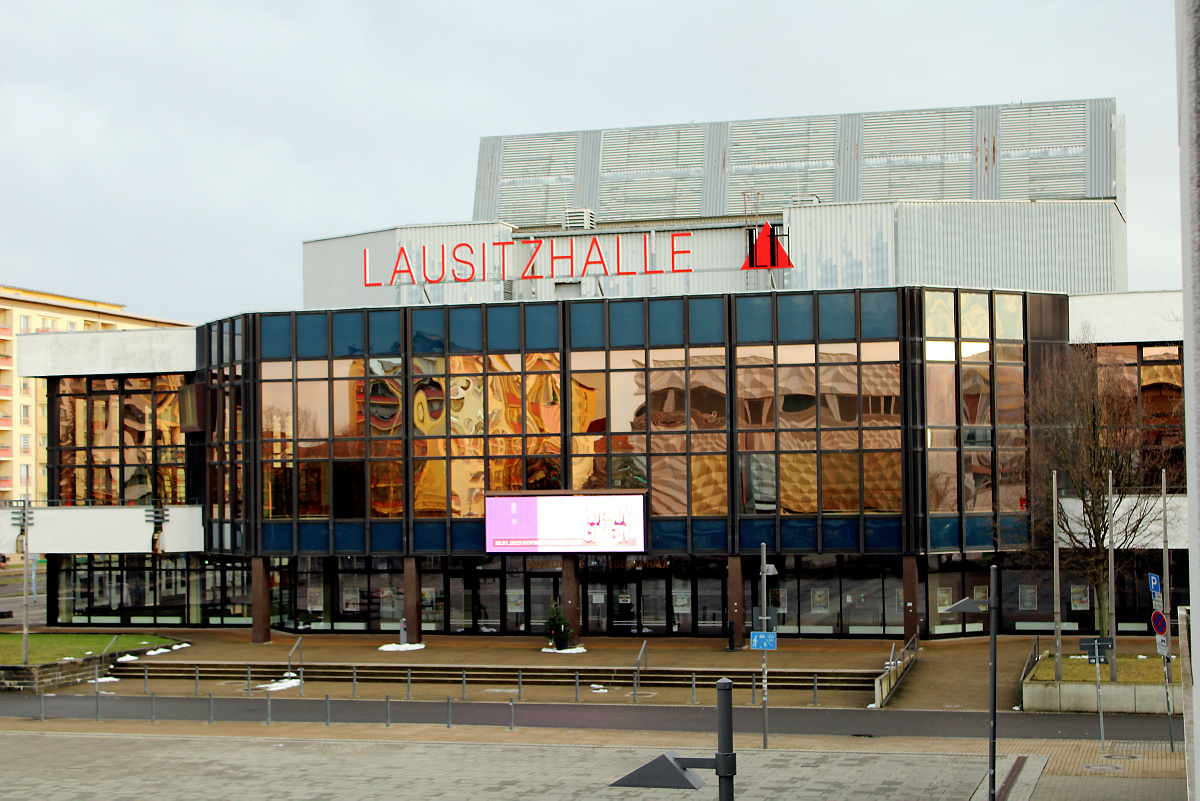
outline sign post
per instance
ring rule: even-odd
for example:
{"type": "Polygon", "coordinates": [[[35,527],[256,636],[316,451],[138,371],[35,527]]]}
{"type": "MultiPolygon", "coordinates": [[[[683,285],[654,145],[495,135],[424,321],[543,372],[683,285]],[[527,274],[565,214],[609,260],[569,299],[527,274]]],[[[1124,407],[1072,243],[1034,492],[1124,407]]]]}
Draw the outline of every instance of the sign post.
{"type": "Polygon", "coordinates": [[[1174,752],[1174,741],[1171,721],[1170,676],[1171,656],[1169,619],[1166,613],[1164,596],[1158,574],[1149,574],[1149,583],[1153,608],[1150,618],[1151,627],[1155,633],[1157,650],[1163,661],[1166,710],[1171,751],[1174,752]]]}
{"type": "Polygon", "coordinates": [[[1114,639],[1110,637],[1098,637],[1079,639],[1079,649],[1088,655],[1088,662],[1096,665],[1097,700],[1101,745],[1102,752],[1106,749],[1103,718],[1100,664],[1108,662],[1109,657],[1108,652],[1114,648],[1114,639]]]}

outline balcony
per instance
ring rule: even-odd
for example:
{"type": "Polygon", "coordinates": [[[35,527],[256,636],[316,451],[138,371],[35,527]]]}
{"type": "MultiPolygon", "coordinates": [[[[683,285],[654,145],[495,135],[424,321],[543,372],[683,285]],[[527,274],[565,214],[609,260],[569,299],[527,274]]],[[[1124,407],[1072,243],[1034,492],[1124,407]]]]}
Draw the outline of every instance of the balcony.
{"type": "Polygon", "coordinates": [[[12,446],[0,446],[0,459],[12,459],[12,446]]]}
{"type": "Polygon", "coordinates": [[[7,398],[12,398],[12,390],[13,388],[11,384],[0,384],[0,399],[7,398]]]}
{"type": "Polygon", "coordinates": [[[5,354],[0,354],[0,369],[12,369],[12,356],[5,354]]]}
{"type": "Polygon", "coordinates": [[[0,430],[11,430],[13,426],[12,420],[12,416],[0,416],[0,430]]]}
{"type": "Polygon", "coordinates": [[[11,491],[13,486],[13,481],[11,476],[0,477],[0,491],[11,491]]]}
{"type": "Polygon", "coordinates": [[[12,327],[9,324],[4,326],[0,326],[0,339],[12,339],[13,335],[12,327]]]}

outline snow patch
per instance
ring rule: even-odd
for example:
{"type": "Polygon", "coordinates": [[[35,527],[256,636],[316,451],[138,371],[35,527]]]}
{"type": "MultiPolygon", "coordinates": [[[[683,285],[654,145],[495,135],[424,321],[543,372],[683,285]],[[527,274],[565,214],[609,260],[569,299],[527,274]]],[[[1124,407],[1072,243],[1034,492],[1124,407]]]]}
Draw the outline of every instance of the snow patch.
{"type": "Polygon", "coordinates": [[[126,662],[137,661],[138,657],[134,655],[130,654],[125,654],[117,658],[117,662],[126,662]]]}
{"type": "Polygon", "coordinates": [[[257,686],[256,688],[267,692],[271,692],[288,689],[300,686],[301,682],[297,679],[284,679],[277,681],[257,686]]]}
{"type": "Polygon", "coordinates": [[[161,647],[146,652],[147,656],[157,655],[170,652],[170,648],[161,647]]]}
{"type": "Polygon", "coordinates": [[[606,693],[609,691],[608,690],[604,688],[600,688],[598,689],[593,689],[592,692],[595,693],[599,694],[606,693]]]}
{"type": "Polygon", "coordinates": [[[575,654],[588,652],[584,646],[578,646],[561,650],[550,647],[540,649],[545,653],[575,654]]]}
{"type": "Polygon", "coordinates": [[[119,681],[119,678],[109,676],[105,676],[98,679],[90,679],[85,683],[92,683],[90,684],[101,683],[115,682],[119,681]]]}
{"type": "Polygon", "coordinates": [[[425,649],[425,643],[413,643],[401,644],[393,643],[391,644],[386,644],[378,648],[379,651],[407,651],[425,649]]]}
{"type": "Polygon", "coordinates": [[[171,646],[169,650],[176,650],[184,648],[190,647],[190,643],[178,643],[171,646]]]}

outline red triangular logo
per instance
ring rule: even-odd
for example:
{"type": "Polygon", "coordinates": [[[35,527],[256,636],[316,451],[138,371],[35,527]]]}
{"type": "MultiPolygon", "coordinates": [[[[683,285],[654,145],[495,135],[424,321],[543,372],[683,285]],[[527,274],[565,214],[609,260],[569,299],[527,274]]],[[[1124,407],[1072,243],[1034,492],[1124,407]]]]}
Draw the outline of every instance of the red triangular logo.
{"type": "Polygon", "coordinates": [[[755,241],[752,254],[753,263],[749,255],[741,268],[742,270],[759,269],[781,269],[794,267],[785,249],[779,240],[775,238],[775,257],[772,264],[770,244],[772,240],[770,233],[770,224],[765,222],[755,241]]]}

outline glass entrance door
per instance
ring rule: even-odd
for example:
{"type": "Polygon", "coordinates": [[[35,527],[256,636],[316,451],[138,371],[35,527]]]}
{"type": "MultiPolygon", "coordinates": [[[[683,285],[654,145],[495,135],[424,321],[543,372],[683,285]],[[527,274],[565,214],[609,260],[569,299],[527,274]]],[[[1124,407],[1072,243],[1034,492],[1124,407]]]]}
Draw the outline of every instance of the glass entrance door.
{"type": "Polygon", "coordinates": [[[635,635],[639,633],[640,627],[638,618],[639,602],[639,592],[638,581],[634,580],[615,580],[611,586],[611,607],[612,611],[611,632],[615,634],[635,635]]]}
{"type": "Polygon", "coordinates": [[[555,576],[534,576],[529,578],[528,617],[530,634],[545,634],[545,623],[551,607],[555,599],[559,598],[559,578],[555,576]]]}
{"type": "Polygon", "coordinates": [[[667,633],[668,614],[667,583],[665,578],[642,578],[641,585],[640,634],[663,635],[667,633]]]}

